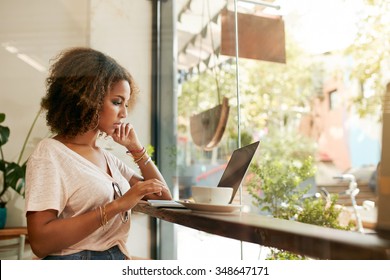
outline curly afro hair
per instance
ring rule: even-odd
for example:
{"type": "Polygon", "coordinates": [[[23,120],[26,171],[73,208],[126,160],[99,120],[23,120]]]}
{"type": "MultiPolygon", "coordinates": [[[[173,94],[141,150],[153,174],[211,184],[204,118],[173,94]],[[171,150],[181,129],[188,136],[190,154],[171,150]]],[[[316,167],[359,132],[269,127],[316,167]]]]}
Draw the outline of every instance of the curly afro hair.
{"type": "Polygon", "coordinates": [[[132,77],[129,72],[112,58],[103,53],[90,48],[84,48],[80,47],[66,50],[62,52],[55,58],[46,81],[46,95],[42,98],[41,103],[42,108],[47,110],[46,117],[47,124],[53,133],[62,135],[66,137],[72,137],[86,132],[96,127],[99,120],[99,113],[102,107],[104,98],[109,91],[112,85],[119,81],[124,80],[129,82],[131,93],[131,97],[129,103],[129,108],[133,105],[139,91],[132,77]]]}

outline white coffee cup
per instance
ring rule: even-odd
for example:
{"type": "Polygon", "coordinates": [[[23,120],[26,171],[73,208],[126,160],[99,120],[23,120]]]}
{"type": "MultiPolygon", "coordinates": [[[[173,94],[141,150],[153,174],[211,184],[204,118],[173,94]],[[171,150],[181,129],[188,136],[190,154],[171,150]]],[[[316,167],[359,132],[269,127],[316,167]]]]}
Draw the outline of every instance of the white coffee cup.
{"type": "Polygon", "coordinates": [[[192,196],[193,200],[197,203],[201,203],[219,205],[225,205],[229,204],[232,195],[233,189],[229,187],[217,187],[197,186],[192,186],[192,196]]]}

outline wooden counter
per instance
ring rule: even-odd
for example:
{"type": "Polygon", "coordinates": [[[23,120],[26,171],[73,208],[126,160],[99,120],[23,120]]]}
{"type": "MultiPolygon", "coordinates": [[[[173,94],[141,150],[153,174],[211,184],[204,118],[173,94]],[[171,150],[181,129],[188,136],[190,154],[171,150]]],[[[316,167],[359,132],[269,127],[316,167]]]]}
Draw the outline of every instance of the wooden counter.
{"type": "Polygon", "coordinates": [[[213,234],[217,235],[285,250],[317,259],[360,259],[364,260],[373,259],[390,259],[390,239],[383,238],[374,233],[364,234],[348,231],[337,230],[303,223],[273,218],[250,213],[215,214],[196,212],[185,209],[155,208],[150,206],[146,203],[142,202],[135,207],[133,211],[144,213],[152,217],[156,218],[213,234]]]}

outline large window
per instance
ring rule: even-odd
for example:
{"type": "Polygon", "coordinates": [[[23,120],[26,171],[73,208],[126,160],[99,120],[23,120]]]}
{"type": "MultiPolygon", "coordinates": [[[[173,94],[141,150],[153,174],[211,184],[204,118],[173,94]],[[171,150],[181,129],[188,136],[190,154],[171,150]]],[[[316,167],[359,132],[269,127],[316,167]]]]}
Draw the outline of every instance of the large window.
{"type": "MultiPolygon", "coordinates": [[[[358,17],[364,9],[350,1],[331,1],[329,8],[325,2],[317,5],[309,1],[228,1],[184,0],[175,2],[175,30],[177,45],[177,142],[171,152],[176,164],[175,185],[178,191],[178,199],[191,198],[191,186],[216,186],[233,151],[239,147],[260,140],[260,148],[252,162],[258,163],[268,157],[302,160],[309,154],[316,159],[312,164],[318,171],[301,185],[312,185],[307,195],[314,194],[322,187],[340,185],[332,178],[339,173],[352,172],[358,177],[364,174],[361,183],[366,186],[379,160],[379,134],[369,136],[364,127],[355,123],[358,117],[354,108],[353,97],[360,91],[356,89],[356,80],[350,63],[354,52],[351,46],[358,35],[357,28],[358,17]],[[356,160],[358,140],[348,137],[357,131],[373,140],[363,146],[372,152],[370,156],[356,160]],[[329,85],[337,85],[337,111],[330,120],[324,110],[334,98],[329,99],[329,85]]],[[[252,244],[246,244],[177,226],[178,240],[177,258],[212,258],[255,259],[264,257],[268,249],[252,244]],[[203,255],[206,249],[214,254],[203,255]]],[[[250,187],[254,174],[250,169],[233,203],[243,204],[242,210],[269,215],[255,199],[263,194],[261,187],[251,191],[250,187]]],[[[374,127],[379,127],[375,114],[364,118],[374,127]]],[[[375,199],[375,194],[368,191],[369,199],[375,199]]],[[[343,200],[348,205],[348,198],[343,200]]]]}
{"type": "MultiPolygon", "coordinates": [[[[272,116],[277,116],[272,122],[278,126],[289,112],[286,111],[287,104],[279,104],[275,109],[278,113],[263,109],[280,100],[271,96],[264,100],[258,81],[270,78],[263,75],[261,67],[283,63],[285,59],[284,27],[281,18],[275,14],[275,7],[270,7],[242,2],[235,6],[233,1],[177,1],[176,11],[177,15],[177,67],[179,75],[177,134],[176,160],[178,177],[176,181],[180,199],[191,198],[191,186],[217,186],[233,150],[261,139],[266,133],[272,116]],[[235,16],[239,24],[237,32],[240,42],[236,44],[235,16]],[[240,55],[236,55],[236,47],[240,55]]],[[[177,255],[178,259],[195,258],[226,258],[234,259],[247,258],[256,259],[262,256],[262,248],[258,245],[242,243],[238,241],[207,234],[178,226],[178,250],[177,255]],[[207,249],[214,254],[204,256],[203,252],[207,249]]],[[[247,190],[247,177],[231,203],[243,205],[242,211],[260,211],[252,203],[253,199],[247,190]]],[[[275,93],[266,92],[270,95],[275,93]]],[[[257,158],[257,153],[253,160],[257,158]]]]}

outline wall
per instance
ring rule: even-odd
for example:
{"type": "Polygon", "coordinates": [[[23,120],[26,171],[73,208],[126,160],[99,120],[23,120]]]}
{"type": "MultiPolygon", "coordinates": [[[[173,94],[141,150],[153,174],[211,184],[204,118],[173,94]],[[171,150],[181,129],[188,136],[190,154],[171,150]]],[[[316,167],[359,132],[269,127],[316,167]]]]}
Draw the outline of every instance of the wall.
{"type": "MultiPolygon", "coordinates": [[[[22,0],[1,0],[0,5],[0,60],[4,66],[0,68],[0,82],[1,86],[0,97],[0,111],[6,113],[5,125],[10,127],[11,133],[9,141],[4,147],[5,158],[10,161],[16,161],[18,157],[25,138],[34,118],[39,110],[41,97],[45,94],[45,80],[50,58],[63,48],[78,45],[84,46],[87,42],[87,30],[88,24],[87,20],[88,0],[57,1],[39,0],[34,1],[22,0]],[[41,68],[38,70],[19,58],[21,53],[39,64],[41,68]],[[14,52],[10,51],[12,47],[14,52]]],[[[12,226],[25,225],[24,210],[24,200],[19,196],[14,194],[8,205],[9,213],[6,226],[12,226]]],[[[44,137],[48,136],[48,131],[45,124],[45,119],[41,115],[35,127],[28,144],[22,161],[26,160],[37,142],[44,137]]]]}

